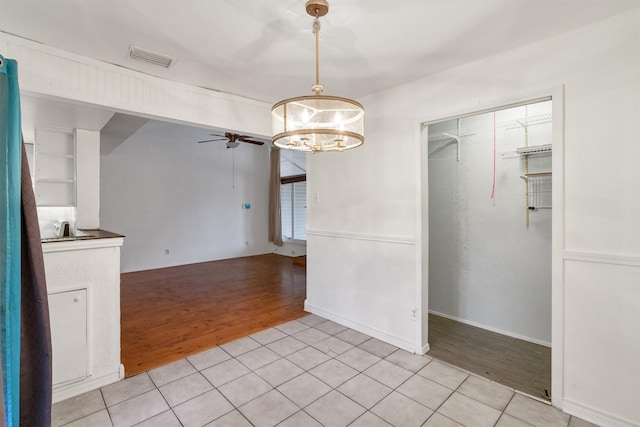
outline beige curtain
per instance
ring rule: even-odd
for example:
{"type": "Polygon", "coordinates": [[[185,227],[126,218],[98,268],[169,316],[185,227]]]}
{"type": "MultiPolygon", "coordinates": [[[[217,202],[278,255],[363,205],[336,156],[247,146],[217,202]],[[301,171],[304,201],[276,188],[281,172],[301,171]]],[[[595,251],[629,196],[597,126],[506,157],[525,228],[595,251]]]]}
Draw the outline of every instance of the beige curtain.
{"type": "Polygon", "coordinates": [[[280,179],[280,149],[276,147],[272,147],[270,155],[270,170],[269,193],[269,241],[270,241],[279,246],[283,246],[281,220],[280,179]]]}

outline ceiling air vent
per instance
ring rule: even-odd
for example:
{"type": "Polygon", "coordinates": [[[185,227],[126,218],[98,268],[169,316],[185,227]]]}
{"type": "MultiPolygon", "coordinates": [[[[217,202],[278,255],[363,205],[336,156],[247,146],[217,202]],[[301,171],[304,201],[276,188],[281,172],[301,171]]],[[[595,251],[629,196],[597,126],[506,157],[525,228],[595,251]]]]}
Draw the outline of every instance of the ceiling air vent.
{"type": "Polygon", "coordinates": [[[173,63],[175,62],[175,58],[165,55],[150,51],[151,50],[144,49],[137,46],[131,45],[129,48],[129,57],[131,58],[167,68],[173,63]]]}

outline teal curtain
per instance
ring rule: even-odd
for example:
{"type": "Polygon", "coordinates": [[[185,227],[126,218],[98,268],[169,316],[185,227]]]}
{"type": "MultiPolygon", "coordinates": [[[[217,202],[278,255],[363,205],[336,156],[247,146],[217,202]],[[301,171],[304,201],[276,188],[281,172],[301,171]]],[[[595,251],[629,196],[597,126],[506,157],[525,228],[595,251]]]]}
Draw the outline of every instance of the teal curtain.
{"type": "Polygon", "coordinates": [[[2,239],[0,241],[0,353],[2,361],[2,379],[6,426],[18,426],[20,413],[19,403],[20,399],[20,328],[21,286],[21,159],[22,151],[20,105],[17,63],[13,60],[6,59],[0,55],[0,210],[0,223],[2,239]]]}

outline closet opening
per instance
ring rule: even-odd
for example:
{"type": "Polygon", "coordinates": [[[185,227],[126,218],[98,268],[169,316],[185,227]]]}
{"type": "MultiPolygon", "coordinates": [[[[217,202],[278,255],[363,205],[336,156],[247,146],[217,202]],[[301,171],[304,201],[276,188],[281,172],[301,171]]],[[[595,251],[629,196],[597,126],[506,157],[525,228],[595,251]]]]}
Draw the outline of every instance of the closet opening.
{"type": "Polygon", "coordinates": [[[428,235],[423,256],[428,276],[428,319],[429,355],[540,399],[551,401],[552,281],[552,103],[551,98],[423,125],[423,142],[427,155],[423,160],[423,186],[427,188],[428,196],[423,202],[423,225],[428,235]]]}

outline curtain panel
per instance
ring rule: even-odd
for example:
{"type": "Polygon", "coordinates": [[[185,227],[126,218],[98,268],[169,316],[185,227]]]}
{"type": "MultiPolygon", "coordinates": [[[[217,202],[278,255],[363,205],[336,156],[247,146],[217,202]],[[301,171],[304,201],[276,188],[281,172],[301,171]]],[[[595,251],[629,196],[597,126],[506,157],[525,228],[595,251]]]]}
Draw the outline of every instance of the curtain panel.
{"type": "Polygon", "coordinates": [[[51,366],[52,361],[48,305],[42,248],[35,199],[21,133],[20,100],[17,62],[0,56],[0,233],[2,237],[0,245],[0,357],[2,368],[1,380],[2,394],[0,399],[2,422],[8,426],[24,426],[47,427],[51,425],[52,377],[51,366]]]}
{"type": "Polygon", "coordinates": [[[2,236],[0,247],[1,266],[0,271],[0,309],[2,317],[0,328],[0,343],[2,358],[3,392],[5,407],[5,423],[10,426],[18,426],[19,414],[20,332],[20,299],[21,295],[20,276],[20,250],[20,198],[21,142],[20,102],[17,78],[17,62],[0,56],[0,135],[2,146],[0,150],[0,224],[2,236]]]}
{"type": "Polygon", "coordinates": [[[270,169],[269,192],[269,209],[268,226],[269,240],[278,246],[283,246],[282,234],[281,211],[280,188],[280,149],[272,146],[270,156],[270,169]]]}

